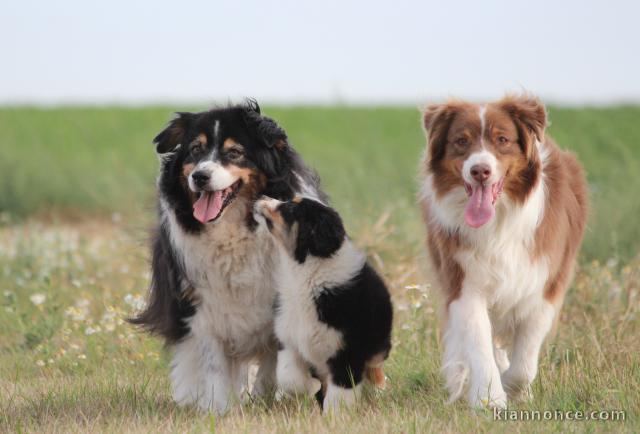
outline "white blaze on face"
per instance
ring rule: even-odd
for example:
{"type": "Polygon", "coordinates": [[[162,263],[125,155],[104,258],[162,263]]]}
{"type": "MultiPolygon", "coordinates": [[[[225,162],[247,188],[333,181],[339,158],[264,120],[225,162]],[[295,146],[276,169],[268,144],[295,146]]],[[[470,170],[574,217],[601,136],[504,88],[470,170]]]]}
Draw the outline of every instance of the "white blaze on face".
{"type": "Polygon", "coordinates": [[[481,127],[481,133],[480,138],[483,149],[484,149],[484,137],[486,125],[486,116],[485,118],[486,111],[486,107],[485,105],[481,105],[479,109],[479,115],[481,127]]]}

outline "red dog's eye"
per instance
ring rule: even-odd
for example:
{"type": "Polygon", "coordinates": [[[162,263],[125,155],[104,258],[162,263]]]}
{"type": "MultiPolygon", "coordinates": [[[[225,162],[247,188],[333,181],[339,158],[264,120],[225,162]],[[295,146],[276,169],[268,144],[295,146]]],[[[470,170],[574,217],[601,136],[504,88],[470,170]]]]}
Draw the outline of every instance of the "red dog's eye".
{"type": "Polygon", "coordinates": [[[509,139],[504,136],[500,136],[498,139],[498,141],[500,144],[504,144],[508,143],[509,139]]]}
{"type": "Polygon", "coordinates": [[[464,138],[458,138],[455,143],[460,147],[464,147],[468,145],[468,139],[463,137],[464,138]]]}

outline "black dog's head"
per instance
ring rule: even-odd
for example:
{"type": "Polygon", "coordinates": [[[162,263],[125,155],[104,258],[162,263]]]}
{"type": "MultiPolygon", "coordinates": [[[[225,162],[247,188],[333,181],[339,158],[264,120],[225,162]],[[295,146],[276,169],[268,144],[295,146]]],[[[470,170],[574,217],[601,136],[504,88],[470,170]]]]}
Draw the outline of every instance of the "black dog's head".
{"type": "Polygon", "coordinates": [[[199,113],[180,113],[154,140],[157,152],[163,156],[159,186],[162,197],[175,212],[180,224],[187,230],[198,231],[208,224],[224,218],[225,210],[235,207],[246,206],[247,216],[251,216],[251,203],[260,195],[265,194],[285,200],[292,198],[299,185],[295,170],[301,163],[297,155],[289,145],[285,131],[271,119],[261,115],[259,105],[250,99],[245,104],[214,109],[199,113]]]}
{"type": "Polygon", "coordinates": [[[270,198],[262,198],[255,203],[254,211],[258,224],[264,224],[279,243],[300,263],[304,263],[308,255],[323,258],[331,257],[343,244],[345,237],[345,230],[339,214],[333,209],[317,201],[306,198],[298,198],[285,202],[270,198]]]}

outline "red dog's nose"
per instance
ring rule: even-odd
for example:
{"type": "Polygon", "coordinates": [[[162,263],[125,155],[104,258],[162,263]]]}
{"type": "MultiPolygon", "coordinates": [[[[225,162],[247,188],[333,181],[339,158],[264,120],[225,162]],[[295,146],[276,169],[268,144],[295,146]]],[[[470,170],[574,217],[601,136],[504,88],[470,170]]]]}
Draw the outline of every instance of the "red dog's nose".
{"type": "Polygon", "coordinates": [[[491,173],[491,168],[486,164],[477,164],[472,166],[470,171],[472,176],[477,182],[482,183],[490,177],[491,173]]]}

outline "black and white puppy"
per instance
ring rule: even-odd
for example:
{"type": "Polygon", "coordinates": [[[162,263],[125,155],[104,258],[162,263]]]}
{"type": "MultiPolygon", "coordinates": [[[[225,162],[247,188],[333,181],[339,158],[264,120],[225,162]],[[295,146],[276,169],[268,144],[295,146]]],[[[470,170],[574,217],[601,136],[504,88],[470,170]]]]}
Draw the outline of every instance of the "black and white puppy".
{"type": "Polygon", "coordinates": [[[380,387],[384,386],[383,362],[388,356],[391,346],[392,306],[389,293],[381,278],[367,262],[364,253],[355,246],[347,236],[340,217],[336,211],[318,201],[306,198],[283,202],[269,197],[256,201],[254,216],[259,225],[258,230],[269,231],[276,241],[280,255],[276,277],[276,290],[278,295],[275,318],[276,335],[282,347],[278,354],[277,369],[278,384],[282,391],[290,393],[315,393],[319,386],[309,373],[309,367],[313,368],[324,385],[323,412],[328,412],[342,404],[349,405],[356,400],[364,376],[380,387]]]}

